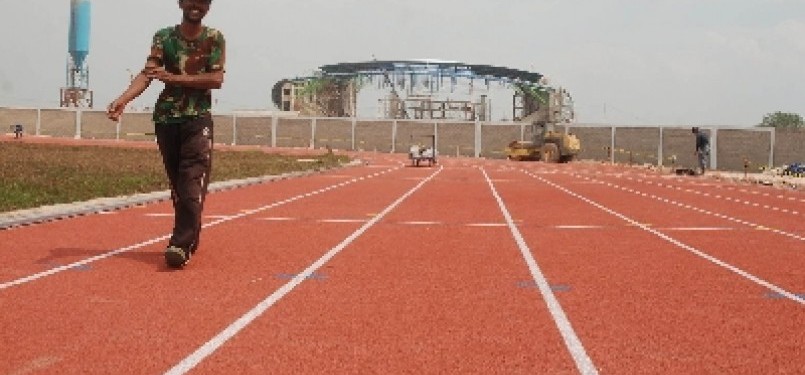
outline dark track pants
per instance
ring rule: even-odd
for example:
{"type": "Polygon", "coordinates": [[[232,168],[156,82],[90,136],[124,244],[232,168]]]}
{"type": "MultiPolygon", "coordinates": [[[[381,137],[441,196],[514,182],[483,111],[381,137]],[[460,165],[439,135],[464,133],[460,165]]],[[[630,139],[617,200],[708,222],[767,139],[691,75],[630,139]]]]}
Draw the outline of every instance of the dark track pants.
{"type": "Polygon", "coordinates": [[[201,229],[201,217],[211,171],[213,135],[213,122],[210,115],[179,124],[156,124],[155,129],[157,141],[171,188],[171,194],[175,215],[173,233],[168,244],[193,252],[198,246],[201,229]]]}

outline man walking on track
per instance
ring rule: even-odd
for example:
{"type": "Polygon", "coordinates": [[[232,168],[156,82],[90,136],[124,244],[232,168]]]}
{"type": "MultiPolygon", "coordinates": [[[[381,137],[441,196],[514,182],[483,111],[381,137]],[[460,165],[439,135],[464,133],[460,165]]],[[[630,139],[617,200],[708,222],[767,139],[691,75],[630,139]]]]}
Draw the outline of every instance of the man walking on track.
{"type": "Polygon", "coordinates": [[[118,122],[126,105],[146,90],[154,79],[161,81],[165,85],[155,104],[153,118],[158,145],[170,184],[175,217],[173,231],[165,253],[165,260],[170,267],[179,268],[185,266],[198,247],[201,229],[201,216],[210,176],[213,136],[213,123],[211,115],[211,90],[221,88],[224,79],[225,43],[222,32],[201,23],[209,10],[212,0],[177,0],[183,15],[181,24],[164,28],[155,33],[144,69],[134,78],[128,88],[108,106],[107,117],[118,122]]]}
{"type": "Polygon", "coordinates": [[[707,167],[709,160],[710,151],[709,138],[697,127],[693,127],[692,132],[696,137],[696,149],[695,153],[697,157],[698,166],[699,170],[698,169],[699,174],[703,175],[707,167]]]}

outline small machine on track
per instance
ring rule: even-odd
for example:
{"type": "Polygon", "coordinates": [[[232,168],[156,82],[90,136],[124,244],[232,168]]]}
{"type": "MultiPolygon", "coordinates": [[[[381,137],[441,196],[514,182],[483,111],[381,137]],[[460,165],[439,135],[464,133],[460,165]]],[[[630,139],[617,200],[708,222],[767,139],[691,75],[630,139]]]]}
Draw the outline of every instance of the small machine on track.
{"type": "Polygon", "coordinates": [[[431,145],[427,146],[422,144],[414,144],[410,146],[408,156],[411,161],[413,166],[420,166],[421,162],[427,161],[429,167],[437,163],[436,159],[437,153],[435,143],[435,135],[426,136],[431,139],[431,145]]]}

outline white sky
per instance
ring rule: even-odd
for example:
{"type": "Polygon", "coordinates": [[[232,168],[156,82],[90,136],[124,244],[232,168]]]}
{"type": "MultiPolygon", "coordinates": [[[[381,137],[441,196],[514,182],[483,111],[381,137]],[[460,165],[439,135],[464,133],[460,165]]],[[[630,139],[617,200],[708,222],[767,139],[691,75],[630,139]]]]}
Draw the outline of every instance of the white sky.
{"type": "MultiPolygon", "coordinates": [[[[311,0],[214,0],[205,23],[223,31],[227,41],[227,74],[224,88],[213,94],[218,101],[217,110],[250,109],[273,109],[269,93],[274,83],[283,78],[306,76],[321,65],[377,59],[436,59],[507,67],[543,73],[553,85],[565,87],[574,96],[578,121],[632,125],[709,125],[754,126],[769,112],[780,111],[805,115],[805,0],[311,0]]],[[[3,36],[0,63],[0,106],[58,107],[59,87],[64,87],[70,0],[0,0],[0,26],[3,36]]],[[[129,70],[139,70],[147,53],[153,33],[161,27],[178,23],[182,16],[175,0],[96,0],[92,2],[92,32],[89,57],[90,87],[94,92],[96,108],[103,108],[127,86],[129,70]]],[[[161,85],[153,85],[134,105],[151,106],[161,85]]]]}

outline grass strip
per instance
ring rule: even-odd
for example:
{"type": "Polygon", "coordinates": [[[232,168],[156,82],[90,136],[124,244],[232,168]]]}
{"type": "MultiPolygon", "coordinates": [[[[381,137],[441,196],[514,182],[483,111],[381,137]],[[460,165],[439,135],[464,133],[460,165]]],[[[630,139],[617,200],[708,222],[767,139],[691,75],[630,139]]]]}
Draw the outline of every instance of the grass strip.
{"type": "MultiPolygon", "coordinates": [[[[0,212],[5,212],[48,205],[83,201],[92,199],[161,191],[169,189],[160,154],[156,149],[101,146],[74,146],[4,142],[0,146],[0,212]]],[[[283,155],[254,150],[224,150],[216,149],[213,153],[213,170],[211,176],[213,182],[281,174],[290,172],[329,168],[348,162],[348,157],[330,154],[298,155],[283,155]]]]}

